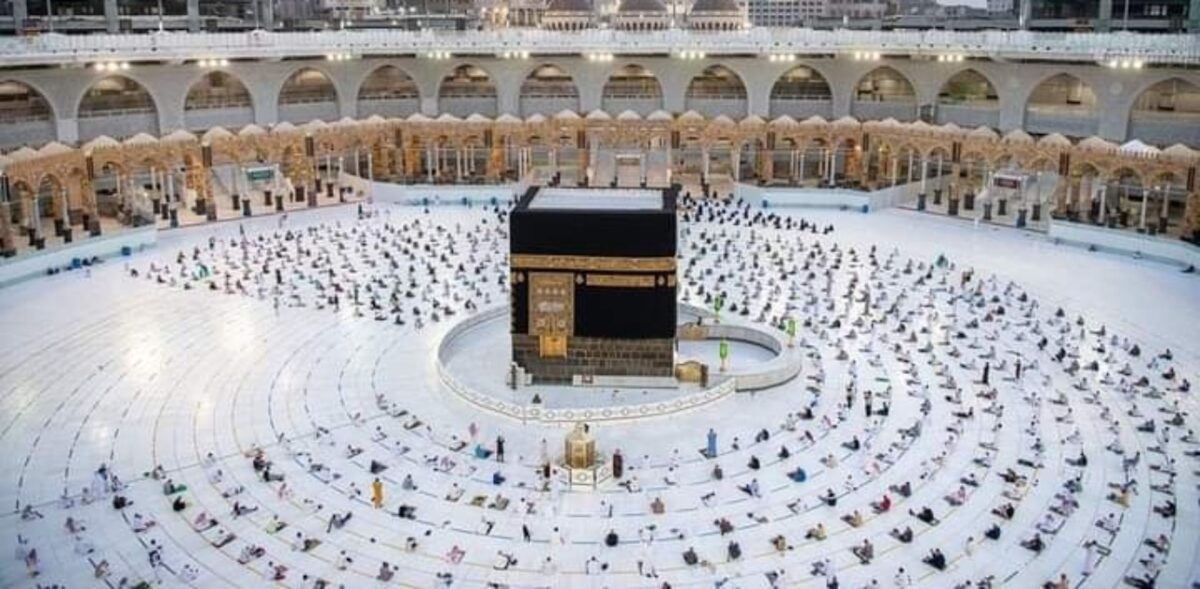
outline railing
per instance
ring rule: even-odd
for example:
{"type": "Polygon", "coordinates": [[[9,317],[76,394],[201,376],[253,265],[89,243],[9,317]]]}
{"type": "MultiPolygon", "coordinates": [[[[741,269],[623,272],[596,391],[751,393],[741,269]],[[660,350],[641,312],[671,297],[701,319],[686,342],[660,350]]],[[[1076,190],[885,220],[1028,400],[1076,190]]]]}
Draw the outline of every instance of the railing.
{"type": "Polygon", "coordinates": [[[783,52],[805,55],[845,54],[861,51],[930,56],[951,52],[972,57],[991,58],[1102,61],[1119,57],[1139,58],[1151,63],[1200,64],[1200,36],[1177,34],[1093,33],[1046,33],[1022,31],[955,32],[951,31],[866,31],[754,28],[741,31],[702,34],[685,30],[642,32],[595,30],[564,32],[542,30],[448,31],[349,30],[314,32],[180,33],[69,35],[54,34],[0,39],[0,52],[8,66],[48,63],[84,63],[104,59],[142,60],[189,59],[204,57],[277,57],[295,55],[321,55],[336,51],[370,55],[416,54],[427,51],[490,55],[515,49],[548,54],[602,52],[624,54],[669,53],[694,48],[714,55],[783,52]]]}
{"type": "Polygon", "coordinates": [[[736,392],[736,379],[720,376],[714,378],[715,384],[697,392],[668,400],[607,407],[589,407],[549,409],[536,405],[527,405],[506,401],[495,396],[475,391],[457,379],[447,367],[449,356],[460,337],[487,322],[501,319],[509,313],[508,307],[499,307],[484,311],[459,323],[443,336],[437,351],[436,365],[440,383],[461,399],[476,406],[522,421],[538,421],[548,423],[586,421],[618,421],[666,415],[681,412],[715,402],[736,392]]]}

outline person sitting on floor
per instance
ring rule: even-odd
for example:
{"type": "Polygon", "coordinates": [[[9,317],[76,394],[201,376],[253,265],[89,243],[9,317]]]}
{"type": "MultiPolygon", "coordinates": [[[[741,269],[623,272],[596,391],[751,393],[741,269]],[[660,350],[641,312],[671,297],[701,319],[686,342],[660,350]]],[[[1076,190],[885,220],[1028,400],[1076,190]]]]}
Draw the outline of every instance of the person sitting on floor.
{"type": "Polygon", "coordinates": [[[827,539],[827,533],[823,523],[818,522],[816,526],[808,529],[805,536],[806,539],[814,539],[819,541],[827,539]]]}
{"type": "Polygon", "coordinates": [[[894,538],[903,543],[911,543],[913,539],[913,532],[910,526],[906,526],[902,531],[898,528],[894,528],[888,533],[894,538]]]}
{"type": "Polygon", "coordinates": [[[870,563],[874,556],[874,548],[869,539],[864,539],[861,545],[856,546],[851,549],[853,554],[859,559],[861,563],[865,565],[870,563]]]}
{"type": "Polygon", "coordinates": [[[994,540],[999,540],[1001,533],[1001,529],[998,524],[994,524],[984,532],[985,537],[994,540]]]}
{"type": "Polygon", "coordinates": [[[933,548],[928,556],[923,559],[924,562],[938,570],[944,570],[946,566],[946,559],[943,553],[937,548],[933,548]]]}
{"type": "Polygon", "coordinates": [[[929,525],[936,525],[938,522],[931,508],[926,506],[915,512],[910,509],[909,513],[921,521],[929,525]]]}
{"type": "Polygon", "coordinates": [[[1035,533],[1032,538],[1021,542],[1022,547],[1039,554],[1043,550],[1045,546],[1044,542],[1041,538],[1039,533],[1035,533]]]}

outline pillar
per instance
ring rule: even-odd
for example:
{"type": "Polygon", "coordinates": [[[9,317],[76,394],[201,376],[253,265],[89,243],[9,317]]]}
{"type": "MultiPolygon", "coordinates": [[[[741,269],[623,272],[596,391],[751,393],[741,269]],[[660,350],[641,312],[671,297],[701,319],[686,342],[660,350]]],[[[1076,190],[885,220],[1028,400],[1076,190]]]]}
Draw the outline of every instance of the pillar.
{"type": "Polygon", "coordinates": [[[11,219],[11,202],[0,202],[0,256],[8,257],[16,254],[16,246],[10,219],[11,219]]]}
{"type": "Polygon", "coordinates": [[[106,32],[114,34],[119,32],[119,12],[117,0],[104,0],[103,6],[104,12],[106,32]]]}
{"type": "Polygon", "coordinates": [[[24,21],[28,18],[27,0],[12,0],[12,13],[14,21],[14,29],[17,30],[22,29],[24,21]]]}
{"type": "Polygon", "coordinates": [[[1094,29],[1098,32],[1108,32],[1111,30],[1112,8],[1112,0],[1099,0],[1099,7],[1094,29]]]}
{"type": "Polygon", "coordinates": [[[269,31],[274,29],[274,0],[260,0],[259,4],[260,8],[257,13],[260,15],[260,27],[269,31]]]}
{"type": "Polygon", "coordinates": [[[189,32],[199,32],[201,29],[201,24],[199,10],[199,0],[187,0],[186,6],[187,24],[189,32]]]}
{"type": "Polygon", "coordinates": [[[831,148],[827,150],[827,156],[828,162],[826,165],[826,170],[827,174],[826,179],[826,183],[831,186],[834,184],[836,176],[837,153],[835,148],[831,148]]]}
{"type": "Polygon", "coordinates": [[[1146,227],[1147,205],[1148,198],[1149,196],[1147,188],[1143,187],[1143,192],[1141,200],[1139,219],[1139,230],[1144,231],[1146,227]]]}

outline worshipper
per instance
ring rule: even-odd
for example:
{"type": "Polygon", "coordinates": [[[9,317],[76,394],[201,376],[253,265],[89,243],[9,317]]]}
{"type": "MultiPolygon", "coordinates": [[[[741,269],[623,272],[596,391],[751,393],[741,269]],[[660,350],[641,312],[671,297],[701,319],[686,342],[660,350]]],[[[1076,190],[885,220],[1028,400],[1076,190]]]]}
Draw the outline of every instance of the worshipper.
{"type": "Polygon", "coordinates": [[[911,528],[907,526],[902,530],[898,528],[893,528],[888,534],[902,543],[911,543],[913,538],[913,532],[911,528]]]}
{"type": "Polygon", "coordinates": [[[1035,533],[1031,538],[1021,541],[1021,546],[1036,553],[1040,553],[1044,548],[1045,544],[1040,535],[1040,533],[1035,533]]]}
{"type": "Polygon", "coordinates": [[[749,496],[755,498],[761,498],[760,487],[757,479],[755,478],[745,485],[739,485],[738,489],[749,496]]]}
{"type": "Polygon", "coordinates": [[[863,543],[851,549],[852,553],[858,558],[862,565],[866,565],[870,563],[874,556],[874,547],[869,539],[864,538],[863,543]]]}
{"type": "Polygon", "coordinates": [[[936,525],[938,522],[931,508],[927,506],[924,506],[918,511],[909,510],[909,514],[915,517],[919,520],[929,525],[936,525]]]}
{"type": "Polygon", "coordinates": [[[935,547],[931,551],[928,556],[927,556],[921,560],[927,564],[940,571],[945,569],[946,565],[946,559],[944,555],[939,549],[935,547]]]}
{"type": "Polygon", "coordinates": [[[817,525],[808,529],[805,535],[805,539],[812,539],[820,541],[826,539],[827,533],[823,523],[818,522],[817,525]]]}
{"type": "Polygon", "coordinates": [[[376,509],[381,509],[383,506],[384,498],[383,496],[384,490],[382,481],[376,476],[371,483],[371,490],[372,494],[371,499],[372,506],[376,509]]]}

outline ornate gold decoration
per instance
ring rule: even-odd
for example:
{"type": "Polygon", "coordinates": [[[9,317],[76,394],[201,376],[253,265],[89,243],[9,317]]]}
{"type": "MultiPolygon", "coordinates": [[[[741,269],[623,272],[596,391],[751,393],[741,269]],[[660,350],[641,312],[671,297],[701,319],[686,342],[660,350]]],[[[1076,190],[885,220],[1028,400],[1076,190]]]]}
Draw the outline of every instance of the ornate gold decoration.
{"type": "Polygon", "coordinates": [[[652,275],[625,275],[603,274],[588,274],[586,280],[587,286],[604,287],[650,288],[655,287],[655,277],[652,275]]]}
{"type": "Polygon", "coordinates": [[[628,272],[673,272],[676,268],[676,261],[674,257],[648,257],[644,258],[624,257],[526,254],[512,254],[509,267],[533,270],[575,270],[601,272],[623,271],[628,272]]]}
{"type": "Polygon", "coordinates": [[[678,380],[682,382],[702,383],[706,378],[707,367],[703,363],[693,360],[689,360],[676,365],[675,370],[675,375],[678,380]]]}
{"type": "Polygon", "coordinates": [[[568,337],[564,335],[543,335],[539,337],[539,356],[543,358],[565,358],[567,355],[568,341],[568,337]]]}
{"type": "Polygon", "coordinates": [[[584,469],[593,467],[596,462],[596,456],[595,441],[582,423],[577,423],[572,431],[566,436],[564,446],[564,461],[569,468],[576,469],[584,469]]]}
{"type": "Polygon", "coordinates": [[[529,276],[528,311],[529,320],[528,331],[531,335],[539,335],[564,336],[573,335],[574,321],[574,290],[573,273],[564,273],[531,272],[529,276]]]}

